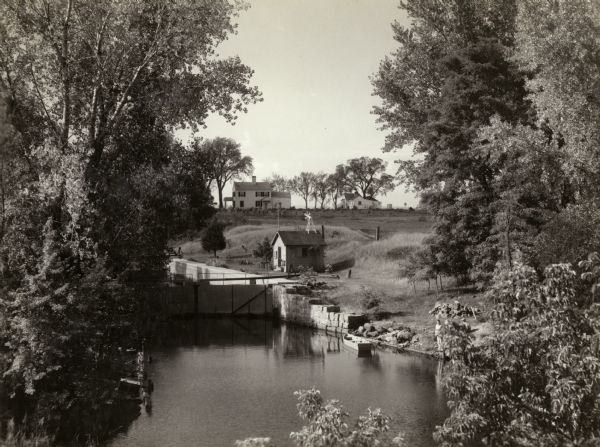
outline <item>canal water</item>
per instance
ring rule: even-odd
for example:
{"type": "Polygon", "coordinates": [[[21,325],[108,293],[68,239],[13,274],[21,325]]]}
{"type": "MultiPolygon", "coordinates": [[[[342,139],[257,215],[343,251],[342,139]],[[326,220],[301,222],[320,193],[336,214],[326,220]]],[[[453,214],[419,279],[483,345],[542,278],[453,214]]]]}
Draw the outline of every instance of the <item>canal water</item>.
{"type": "Polygon", "coordinates": [[[351,423],[369,407],[380,408],[393,419],[392,430],[405,432],[407,446],[428,446],[434,444],[431,435],[436,425],[441,423],[448,413],[439,380],[440,371],[437,362],[421,357],[380,352],[369,358],[359,358],[356,353],[346,349],[340,338],[306,328],[257,319],[201,319],[171,322],[157,329],[155,339],[151,341],[152,362],[147,373],[154,384],[151,413],[144,412],[110,443],[113,447],[145,446],[233,446],[236,440],[251,437],[271,437],[275,446],[292,445],[289,434],[300,429],[304,422],[297,416],[295,390],[316,387],[326,399],[339,399],[349,413],[351,423]]]}

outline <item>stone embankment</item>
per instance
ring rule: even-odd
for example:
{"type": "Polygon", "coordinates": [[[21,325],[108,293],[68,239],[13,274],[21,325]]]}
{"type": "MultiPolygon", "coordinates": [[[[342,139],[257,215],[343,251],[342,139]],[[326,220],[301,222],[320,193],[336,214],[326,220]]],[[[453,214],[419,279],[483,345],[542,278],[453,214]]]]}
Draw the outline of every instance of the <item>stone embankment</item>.
{"type": "Polygon", "coordinates": [[[273,288],[273,306],[274,312],[281,320],[324,330],[333,333],[343,334],[356,329],[367,322],[367,317],[362,314],[357,314],[341,312],[339,306],[328,304],[324,302],[321,298],[315,298],[312,294],[311,288],[301,285],[275,285],[273,288]]]}

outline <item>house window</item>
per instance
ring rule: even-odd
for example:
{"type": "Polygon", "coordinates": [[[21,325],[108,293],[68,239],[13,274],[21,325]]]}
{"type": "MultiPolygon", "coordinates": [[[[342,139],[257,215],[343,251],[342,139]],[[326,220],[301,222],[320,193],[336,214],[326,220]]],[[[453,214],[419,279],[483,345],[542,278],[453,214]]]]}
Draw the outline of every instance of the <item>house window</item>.
{"type": "Polygon", "coordinates": [[[358,205],[362,205],[362,202],[360,201],[358,201],[358,205]]]}
{"type": "Polygon", "coordinates": [[[235,191],[232,192],[232,197],[235,197],[235,191]]]}
{"type": "Polygon", "coordinates": [[[240,201],[239,207],[242,208],[244,207],[244,201],[242,201],[244,200],[240,201]]]}
{"type": "Polygon", "coordinates": [[[303,247],[302,250],[302,256],[303,258],[308,256],[308,249],[307,247],[303,247]]]}
{"type": "Polygon", "coordinates": [[[256,201],[255,203],[255,207],[259,208],[262,207],[262,202],[260,201],[256,201]]]}
{"type": "Polygon", "coordinates": [[[238,197],[245,197],[246,193],[244,192],[238,192],[238,197]]]}

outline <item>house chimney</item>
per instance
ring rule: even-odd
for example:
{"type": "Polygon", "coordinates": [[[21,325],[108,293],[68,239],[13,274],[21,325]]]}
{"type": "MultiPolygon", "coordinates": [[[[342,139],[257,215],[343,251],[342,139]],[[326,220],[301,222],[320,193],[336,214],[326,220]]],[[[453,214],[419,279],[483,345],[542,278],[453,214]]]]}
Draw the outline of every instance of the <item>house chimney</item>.
{"type": "Polygon", "coordinates": [[[252,176],[252,182],[255,183],[256,183],[256,176],[252,176]]]}

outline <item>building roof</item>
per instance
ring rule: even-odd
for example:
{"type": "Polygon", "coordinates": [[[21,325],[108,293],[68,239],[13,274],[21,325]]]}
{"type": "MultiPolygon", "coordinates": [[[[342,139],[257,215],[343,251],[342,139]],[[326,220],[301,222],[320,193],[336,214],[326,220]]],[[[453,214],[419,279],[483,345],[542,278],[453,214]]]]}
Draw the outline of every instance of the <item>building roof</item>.
{"type": "Polygon", "coordinates": [[[271,197],[274,198],[291,198],[291,193],[288,191],[272,191],[271,193],[271,197]]]}
{"type": "Polygon", "coordinates": [[[309,233],[305,231],[278,231],[278,232],[273,239],[271,245],[275,243],[278,237],[280,237],[285,246],[314,246],[316,245],[321,246],[326,245],[326,244],[320,233],[312,232],[309,233]]]}
{"type": "Polygon", "coordinates": [[[268,182],[234,182],[233,187],[233,191],[256,191],[254,190],[263,191],[272,191],[272,185],[268,182]]]}

